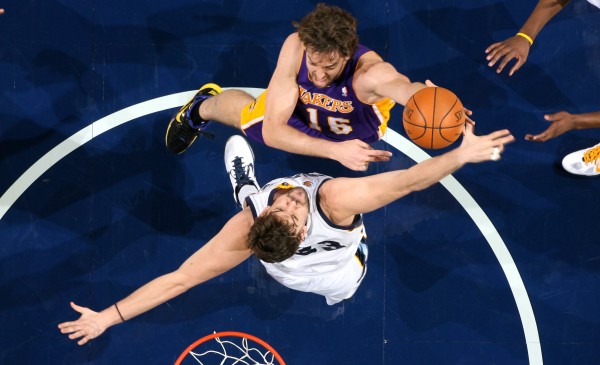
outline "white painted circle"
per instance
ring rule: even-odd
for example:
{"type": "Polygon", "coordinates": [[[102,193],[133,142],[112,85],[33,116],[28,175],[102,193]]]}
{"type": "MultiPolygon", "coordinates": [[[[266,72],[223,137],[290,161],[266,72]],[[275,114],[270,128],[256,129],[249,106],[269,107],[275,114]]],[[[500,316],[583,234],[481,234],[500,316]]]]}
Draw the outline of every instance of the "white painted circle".
{"type": "MultiPolygon", "coordinates": [[[[67,155],[99,135],[120,125],[143,116],[180,106],[189,100],[197,91],[193,90],[169,95],[149,100],[123,109],[98,120],[74,134],[48,152],[19,177],[0,198],[0,220],[28,187],[55,164],[67,155]]],[[[517,306],[524,332],[528,353],[530,365],[542,365],[543,361],[537,325],[530,300],[515,263],[502,239],[490,220],[477,203],[466,190],[451,174],[440,182],[455,198],[467,212],[486,239],[499,262],[508,282],[517,306]]],[[[394,131],[389,127],[383,140],[418,163],[430,157],[427,153],[394,131]]],[[[262,93],[265,89],[253,88],[234,88],[246,91],[255,97],[262,93]]]]}

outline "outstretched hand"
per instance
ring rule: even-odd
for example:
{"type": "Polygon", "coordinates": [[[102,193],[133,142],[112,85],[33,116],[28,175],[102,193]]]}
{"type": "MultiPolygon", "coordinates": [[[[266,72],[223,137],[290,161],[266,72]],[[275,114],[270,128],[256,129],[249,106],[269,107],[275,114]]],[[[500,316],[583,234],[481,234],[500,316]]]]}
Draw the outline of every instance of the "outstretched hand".
{"type": "Polygon", "coordinates": [[[334,159],[349,169],[357,171],[366,171],[370,162],[382,162],[389,161],[392,154],[391,152],[382,150],[375,150],[368,144],[358,139],[348,140],[349,141],[338,142],[335,144],[334,159]]]}
{"type": "Polygon", "coordinates": [[[574,129],[574,124],[573,115],[565,111],[543,116],[545,120],[551,123],[549,127],[544,131],[536,135],[526,134],[525,139],[531,141],[539,142],[543,142],[561,135],[564,133],[574,129]]]}
{"type": "Polygon", "coordinates": [[[527,60],[529,52],[531,46],[527,40],[520,36],[514,36],[502,41],[491,45],[484,51],[487,54],[488,66],[493,67],[499,60],[500,62],[496,70],[499,74],[511,60],[516,59],[516,62],[509,72],[509,76],[512,76],[527,60]]]}
{"type": "Polygon", "coordinates": [[[109,326],[102,324],[101,318],[101,314],[85,307],[78,306],[74,302],[70,302],[71,307],[77,312],[81,314],[80,318],[76,321],[66,322],[59,324],[58,327],[62,333],[69,334],[69,339],[75,340],[79,338],[78,345],[83,345],[89,341],[101,335],[109,326]]]}
{"type": "Polygon", "coordinates": [[[460,153],[465,163],[475,163],[485,161],[495,161],[499,160],[504,149],[504,145],[513,142],[514,138],[509,131],[505,129],[493,132],[487,135],[481,136],[476,136],[474,133],[474,126],[470,124],[465,124],[465,130],[462,142],[456,151],[460,153]]]}

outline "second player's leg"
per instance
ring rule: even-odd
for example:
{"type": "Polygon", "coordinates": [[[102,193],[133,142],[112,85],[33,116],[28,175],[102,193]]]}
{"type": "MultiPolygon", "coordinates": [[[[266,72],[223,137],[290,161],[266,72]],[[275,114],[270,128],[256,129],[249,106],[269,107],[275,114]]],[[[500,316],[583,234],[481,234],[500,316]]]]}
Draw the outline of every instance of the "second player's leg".
{"type": "Polygon", "coordinates": [[[240,117],[242,109],[248,104],[254,101],[254,98],[249,94],[241,90],[233,89],[225,90],[219,94],[205,100],[201,104],[199,109],[201,119],[215,121],[235,128],[240,130],[240,117]]]}

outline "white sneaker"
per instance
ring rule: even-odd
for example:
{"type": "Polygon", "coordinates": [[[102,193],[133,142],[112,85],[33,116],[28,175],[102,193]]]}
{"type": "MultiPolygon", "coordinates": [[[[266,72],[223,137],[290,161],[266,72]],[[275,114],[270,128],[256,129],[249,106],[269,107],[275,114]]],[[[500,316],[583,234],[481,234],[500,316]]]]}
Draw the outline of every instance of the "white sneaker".
{"type": "Polygon", "coordinates": [[[226,170],[229,176],[234,192],[234,198],[237,204],[242,207],[246,197],[259,191],[259,186],[256,181],[254,167],[254,156],[251,148],[244,138],[238,135],[234,135],[227,140],[224,156],[226,170]]]}
{"type": "Polygon", "coordinates": [[[565,157],[562,161],[563,168],[568,172],[578,175],[589,176],[593,176],[600,175],[600,144],[597,144],[596,146],[571,153],[565,157]]]}

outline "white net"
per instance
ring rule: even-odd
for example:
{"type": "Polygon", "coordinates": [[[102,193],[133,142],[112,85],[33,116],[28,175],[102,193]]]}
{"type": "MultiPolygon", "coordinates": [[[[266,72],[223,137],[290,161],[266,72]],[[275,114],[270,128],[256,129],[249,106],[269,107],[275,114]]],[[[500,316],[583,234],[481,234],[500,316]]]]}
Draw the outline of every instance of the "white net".
{"type": "Polygon", "coordinates": [[[193,358],[198,364],[205,365],[279,365],[280,363],[270,351],[261,347],[250,347],[248,339],[244,337],[233,337],[230,339],[224,340],[219,337],[215,337],[213,341],[209,341],[205,343],[205,347],[210,345],[210,349],[203,350],[203,352],[189,351],[188,358],[193,358]]]}

